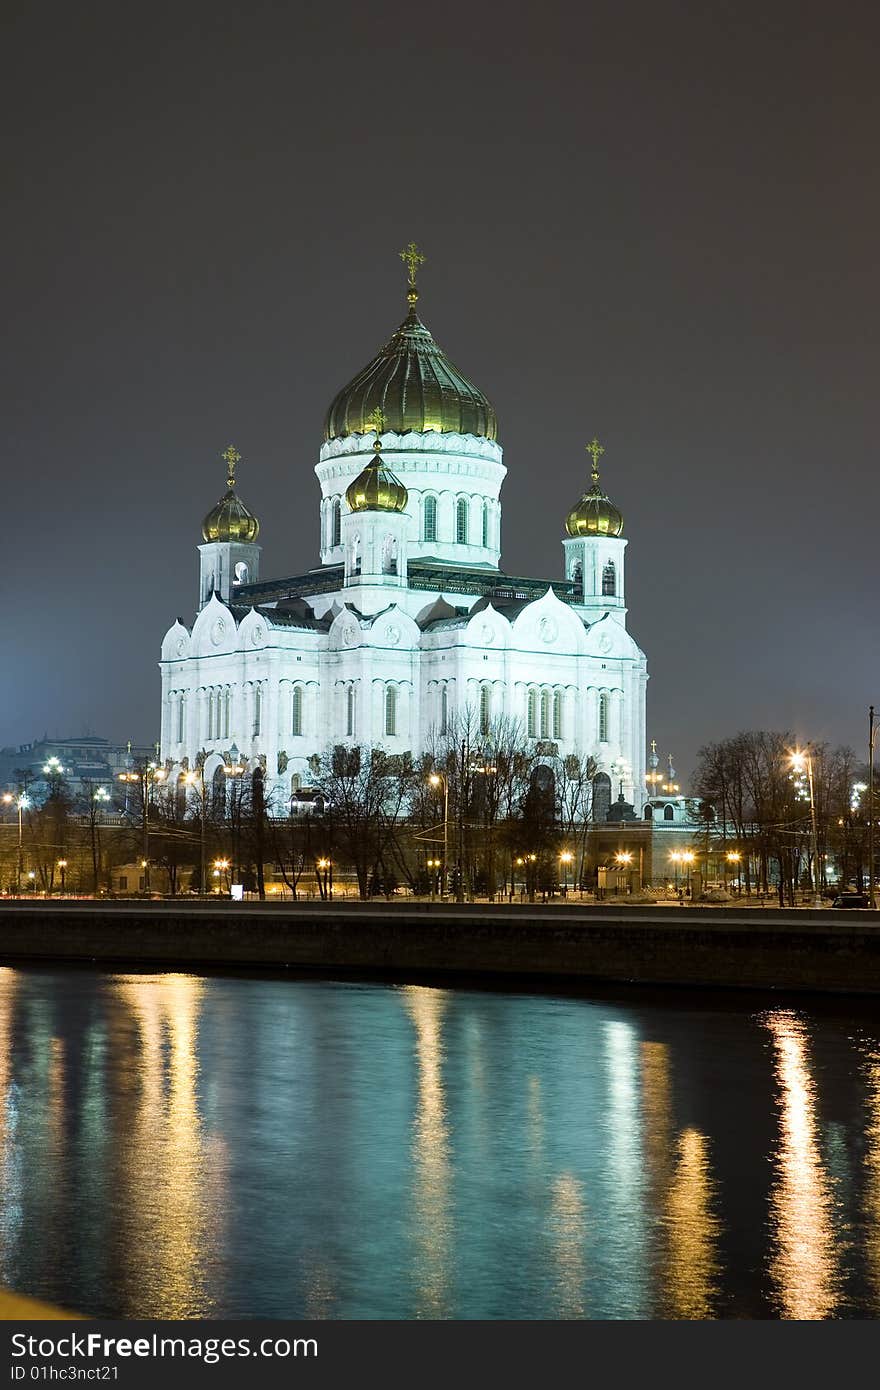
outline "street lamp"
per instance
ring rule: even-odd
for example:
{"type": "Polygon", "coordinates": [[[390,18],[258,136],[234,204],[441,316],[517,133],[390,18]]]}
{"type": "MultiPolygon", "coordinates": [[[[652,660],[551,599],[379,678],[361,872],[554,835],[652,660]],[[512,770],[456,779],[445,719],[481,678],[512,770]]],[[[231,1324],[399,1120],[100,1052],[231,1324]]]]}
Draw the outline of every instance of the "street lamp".
{"type": "Polygon", "coordinates": [[[23,840],[22,817],[23,810],[30,805],[30,800],[26,793],[22,792],[17,797],[11,793],[4,793],[2,800],[8,804],[16,801],[18,814],[18,852],[16,882],[16,892],[20,893],[23,868],[23,840]]]}
{"type": "Polygon", "coordinates": [[[443,860],[439,858],[428,858],[425,865],[430,872],[430,888],[432,901],[435,898],[437,885],[438,871],[442,869],[443,860]]]}
{"type": "Polygon", "coordinates": [[[324,857],[317,860],[317,868],[323,872],[323,892],[325,899],[332,899],[332,860],[328,857],[324,857]]]}
{"type": "Polygon", "coordinates": [[[199,787],[200,837],[200,885],[199,892],[201,897],[206,894],[206,786],[204,776],[190,770],[184,778],[186,785],[199,787]]]}
{"type": "MultiPolygon", "coordinates": [[[[445,897],[446,889],[446,876],[448,861],[448,814],[449,784],[447,774],[434,771],[428,779],[430,785],[435,788],[443,786],[444,796],[443,825],[443,865],[440,878],[440,892],[441,898],[445,897]]],[[[460,871],[461,867],[459,864],[459,882],[457,896],[461,894],[460,871]]]]}
{"type": "Polygon", "coordinates": [[[567,881],[568,867],[573,861],[574,855],[569,851],[562,851],[559,856],[560,862],[563,867],[563,896],[567,896],[567,881]]]}
{"type": "Polygon", "coordinates": [[[809,743],[804,751],[794,750],[790,756],[792,770],[801,773],[806,769],[808,781],[811,819],[813,868],[813,906],[817,908],[823,906],[819,886],[819,868],[818,839],[812,752],[809,743]]]}
{"type": "Polygon", "coordinates": [[[686,890],[688,895],[690,895],[691,887],[691,869],[696,857],[693,851],[688,850],[682,852],[681,857],[682,862],[687,866],[687,873],[686,890]]]}
{"type": "Polygon", "coordinates": [[[228,872],[231,862],[228,858],[219,858],[213,861],[213,866],[214,876],[221,879],[220,887],[222,888],[222,876],[228,872]]]}
{"type": "Polygon", "coordinates": [[[61,894],[63,895],[65,891],[65,875],[68,862],[65,858],[60,858],[57,862],[61,877],[61,894]]]}
{"type": "Polygon", "coordinates": [[[741,889],[740,872],[740,868],[742,856],[740,852],[736,851],[728,851],[725,857],[726,864],[735,865],[738,885],[741,889]]]}
{"type": "Polygon", "coordinates": [[[682,854],[677,851],[672,851],[669,856],[670,860],[675,864],[675,892],[677,897],[679,892],[679,866],[682,860],[682,854]]]}

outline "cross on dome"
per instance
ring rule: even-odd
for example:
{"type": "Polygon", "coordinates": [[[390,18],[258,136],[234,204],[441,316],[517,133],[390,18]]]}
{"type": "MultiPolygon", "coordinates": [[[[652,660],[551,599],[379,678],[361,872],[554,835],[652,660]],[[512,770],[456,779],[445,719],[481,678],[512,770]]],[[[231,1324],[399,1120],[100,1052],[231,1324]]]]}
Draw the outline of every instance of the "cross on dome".
{"type": "Polygon", "coordinates": [[[586,450],[592,457],[593,462],[592,471],[592,478],[593,482],[597,482],[599,477],[598,468],[598,460],[605,451],[604,447],[599,442],[596,436],[585,446],[586,450]]]}
{"type": "Polygon", "coordinates": [[[237,462],[241,460],[241,455],[231,443],[221,455],[227,465],[227,486],[232,489],[235,484],[235,470],[237,462]]]}

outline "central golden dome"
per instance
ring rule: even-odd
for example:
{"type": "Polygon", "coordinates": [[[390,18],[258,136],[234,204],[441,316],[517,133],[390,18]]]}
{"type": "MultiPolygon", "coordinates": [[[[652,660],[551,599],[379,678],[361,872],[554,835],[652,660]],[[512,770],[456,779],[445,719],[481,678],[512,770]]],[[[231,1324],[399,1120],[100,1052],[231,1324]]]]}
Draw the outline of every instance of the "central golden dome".
{"type": "Polygon", "coordinates": [[[369,433],[369,417],[377,408],[383,412],[387,430],[397,433],[438,431],[473,435],[495,440],[499,429],[495,410],[485,395],[459,372],[433,338],[416,313],[417,299],[413,253],[417,262],[422,260],[412,243],[402,257],[411,264],[407,299],[410,306],[406,319],[384,347],[333,400],[325,418],[324,439],[369,433]]]}

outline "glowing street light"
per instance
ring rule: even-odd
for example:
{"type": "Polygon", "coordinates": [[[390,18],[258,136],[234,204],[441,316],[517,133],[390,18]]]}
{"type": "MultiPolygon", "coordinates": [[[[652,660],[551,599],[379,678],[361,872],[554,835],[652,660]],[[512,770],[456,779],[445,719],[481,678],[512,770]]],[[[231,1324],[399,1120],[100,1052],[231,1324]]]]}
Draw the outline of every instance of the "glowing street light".
{"type": "Polygon", "coordinates": [[[567,881],[568,867],[573,861],[574,857],[572,853],[568,850],[560,852],[559,859],[563,869],[563,895],[567,897],[567,881]]]}
{"type": "Polygon", "coordinates": [[[187,785],[198,788],[199,800],[200,835],[200,896],[204,896],[206,891],[206,786],[203,771],[201,774],[191,771],[185,775],[184,781],[187,785]]]}
{"type": "Polygon", "coordinates": [[[791,771],[801,774],[806,771],[808,783],[811,819],[812,849],[813,870],[812,874],[813,884],[813,907],[822,907],[822,902],[819,886],[819,865],[818,838],[814,783],[812,749],[808,743],[805,750],[793,750],[790,754],[791,771]]]}
{"type": "Polygon", "coordinates": [[[61,877],[61,893],[64,894],[65,890],[65,876],[68,863],[67,858],[60,858],[57,862],[61,877]]]}
{"type": "MultiPolygon", "coordinates": [[[[446,866],[448,862],[448,812],[449,790],[448,778],[446,774],[435,771],[429,775],[428,780],[429,784],[436,789],[443,785],[443,861],[440,878],[440,896],[444,898],[446,891],[446,866]]],[[[460,865],[459,866],[459,882],[458,893],[462,892],[460,865]]]]}

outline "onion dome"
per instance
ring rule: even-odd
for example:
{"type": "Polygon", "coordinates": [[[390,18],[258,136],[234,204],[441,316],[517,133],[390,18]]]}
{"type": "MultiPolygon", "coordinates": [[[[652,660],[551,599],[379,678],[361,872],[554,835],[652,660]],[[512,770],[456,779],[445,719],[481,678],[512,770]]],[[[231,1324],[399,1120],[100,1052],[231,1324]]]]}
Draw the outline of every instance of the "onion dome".
{"type": "Polygon", "coordinates": [[[346,491],[346,499],[351,512],[376,511],[403,513],[407,505],[408,492],[405,486],[389,468],[385,466],[381,458],[382,444],[378,434],[383,427],[381,412],[376,410],[368,423],[378,432],[374,444],[374,457],[348,487],[346,491]]]}
{"type": "Polygon", "coordinates": [[[259,521],[246,507],[235,491],[235,467],[241,456],[231,444],[221,456],[227,463],[227,491],[207,515],[202,524],[202,532],[205,542],[236,542],[249,543],[255,541],[259,533],[259,521]]]}
{"type": "Polygon", "coordinates": [[[408,267],[408,316],[385,346],[336,396],[325,416],[324,439],[369,433],[369,416],[376,407],[383,412],[388,430],[397,433],[435,431],[474,435],[494,440],[498,432],[497,416],[487,397],[454,366],[416,314],[418,296],[415,277],[418,265],[425,259],[413,242],[400,254],[408,267]]]}
{"type": "Polygon", "coordinates": [[[592,484],[569,514],[566,521],[566,529],[569,536],[574,537],[595,535],[617,537],[623,533],[623,515],[609,498],[599,483],[598,460],[605,448],[595,438],[586,447],[593,459],[591,479],[592,484]]]}

